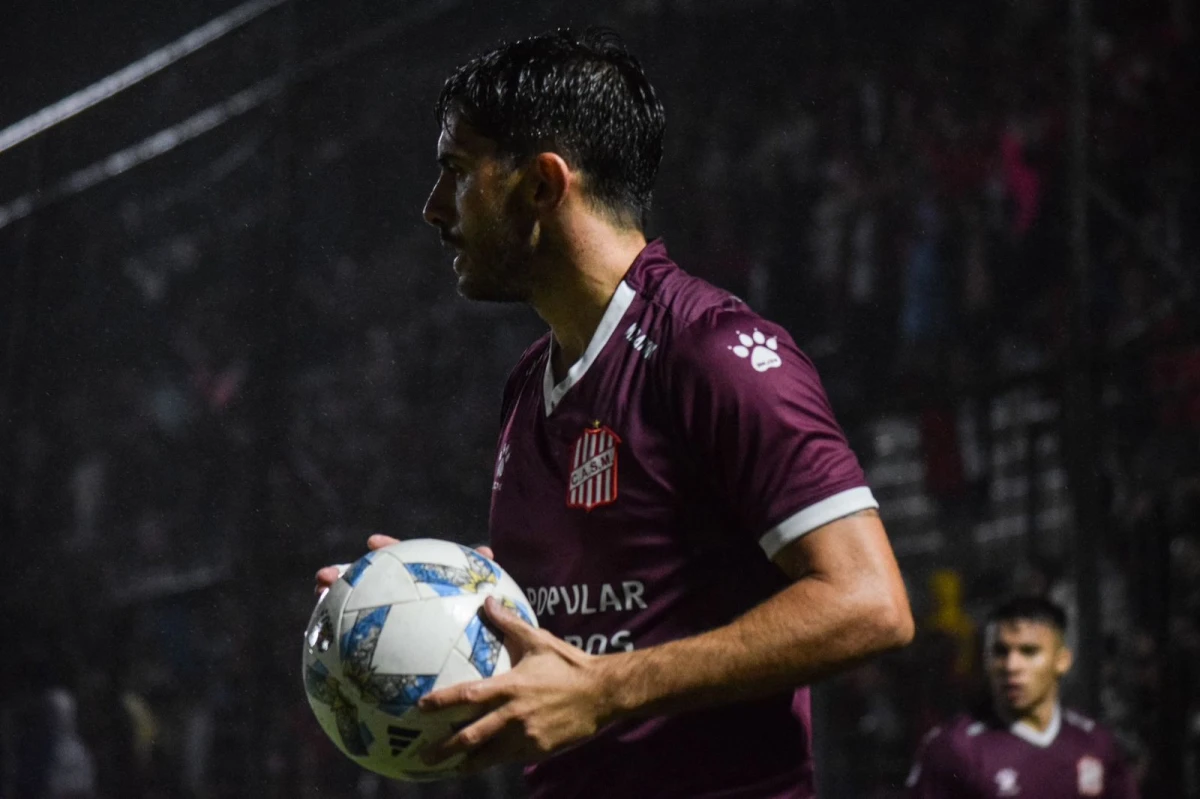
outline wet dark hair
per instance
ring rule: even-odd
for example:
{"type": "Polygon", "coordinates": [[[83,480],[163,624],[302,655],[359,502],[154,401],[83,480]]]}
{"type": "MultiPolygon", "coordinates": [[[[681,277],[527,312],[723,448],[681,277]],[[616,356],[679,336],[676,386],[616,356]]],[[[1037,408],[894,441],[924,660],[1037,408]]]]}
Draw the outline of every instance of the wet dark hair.
{"type": "Polygon", "coordinates": [[[496,142],[501,153],[517,160],[543,152],[554,152],[586,176],[584,187],[590,198],[620,222],[644,228],[651,203],[652,189],[662,156],[665,112],[637,59],[628,52],[617,33],[592,27],[580,33],[564,27],[556,31],[504,44],[463,64],[446,80],[436,106],[437,121],[444,127],[452,115],[462,120],[484,136],[496,142]]]}
{"type": "Polygon", "coordinates": [[[987,616],[986,627],[998,622],[1031,621],[1043,623],[1054,628],[1061,634],[1065,634],[1067,627],[1067,616],[1062,607],[1043,596],[1017,596],[1009,599],[991,611],[987,616]]]}

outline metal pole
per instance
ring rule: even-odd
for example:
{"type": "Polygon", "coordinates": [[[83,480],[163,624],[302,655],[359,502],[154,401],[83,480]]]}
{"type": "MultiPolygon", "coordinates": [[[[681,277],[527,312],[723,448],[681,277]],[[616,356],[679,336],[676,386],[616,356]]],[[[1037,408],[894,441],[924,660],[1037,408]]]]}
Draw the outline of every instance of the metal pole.
{"type": "Polygon", "coordinates": [[[1073,553],[1078,613],[1078,651],[1077,662],[1081,701],[1093,716],[1100,710],[1102,641],[1099,581],[1099,551],[1107,518],[1100,503],[1094,441],[1097,427],[1097,411],[1091,317],[1092,299],[1088,238],[1089,62],[1090,16],[1089,0],[1070,0],[1071,103],[1069,137],[1069,184],[1071,285],[1072,293],[1069,358],[1067,365],[1064,408],[1069,446],[1070,482],[1076,511],[1073,553]]]}

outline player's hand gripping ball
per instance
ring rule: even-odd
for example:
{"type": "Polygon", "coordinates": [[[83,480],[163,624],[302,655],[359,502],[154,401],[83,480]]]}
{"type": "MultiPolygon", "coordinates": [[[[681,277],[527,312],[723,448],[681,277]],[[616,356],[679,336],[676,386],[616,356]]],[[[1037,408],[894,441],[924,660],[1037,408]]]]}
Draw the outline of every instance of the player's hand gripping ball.
{"type": "Polygon", "coordinates": [[[422,763],[420,752],[448,737],[470,720],[447,711],[426,713],[415,708],[419,699],[431,691],[504,673],[511,668],[510,656],[498,634],[483,622],[482,605],[489,594],[534,627],[538,623],[518,584],[494,562],[475,551],[452,542],[414,538],[371,552],[349,567],[319,600],[304,635],[303,674],[307,698],[323,730],[344,753],[365,768],[396,779],[425,780],[454,776],[463,756],[429,766],[422,763]]]}

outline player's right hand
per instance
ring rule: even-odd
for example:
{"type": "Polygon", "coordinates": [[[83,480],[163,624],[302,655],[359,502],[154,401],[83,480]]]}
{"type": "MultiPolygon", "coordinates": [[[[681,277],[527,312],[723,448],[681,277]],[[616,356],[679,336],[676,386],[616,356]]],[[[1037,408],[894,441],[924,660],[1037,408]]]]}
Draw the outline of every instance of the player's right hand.
{"type": "MultiPolygon", "coordinates": [[[[338,564],[324,567],[318,570],[315,576],[314,594],[319,596],[336,582],[349,566],[351,564],[338,564]]],[[[374,534],[368,538],[367,545],[370,552],[398,543],[399,539],[381,534],[374,534]]],[[[489,546],[479,546],[475,549],[489,559],[494,560],[494,554],[489,546]]]]}

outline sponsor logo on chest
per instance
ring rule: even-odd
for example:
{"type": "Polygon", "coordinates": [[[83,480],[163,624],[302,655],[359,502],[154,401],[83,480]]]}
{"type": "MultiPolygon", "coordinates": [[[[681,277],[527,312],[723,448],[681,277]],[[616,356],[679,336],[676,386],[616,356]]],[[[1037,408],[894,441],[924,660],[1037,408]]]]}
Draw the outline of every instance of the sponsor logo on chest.
{"type": "Polygon", "coordinates": [[[621,440],[611,429],[597,421],[580,435],[572,448],[567,507],[580,508],[589,511],[597,507],[615,502],[618,492],[618,446],[621,440]]]}

